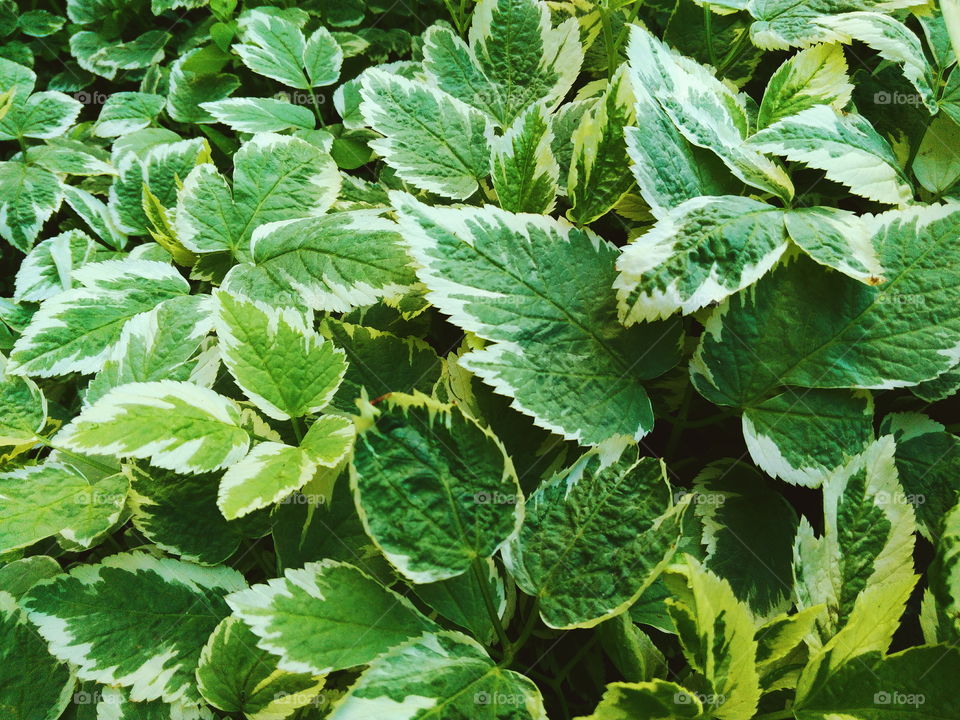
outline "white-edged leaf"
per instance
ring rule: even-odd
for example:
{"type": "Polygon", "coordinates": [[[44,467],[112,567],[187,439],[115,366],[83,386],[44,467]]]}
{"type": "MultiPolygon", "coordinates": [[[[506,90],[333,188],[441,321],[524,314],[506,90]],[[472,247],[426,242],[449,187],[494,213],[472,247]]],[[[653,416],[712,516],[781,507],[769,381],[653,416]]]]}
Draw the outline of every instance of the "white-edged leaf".
{"type": "Polygon", "coordinates": [[[677,361],[677,327],[666,322],[628,329],[618,328],[612,287],[617,250],[594,234],[542,216],[512,214],[494,207],[432,208],[398,191],[390,196],[400,218],[401,232],[419,266],[418,275],[430,291],[427,297],[458,326],[490,342],[486,347],[468,352],[460,361],[501,394],[513,397],[513,406],[544,427],[587,445],[598,444],[614,435],[640,437],[650,430],[653,421],[649,400],[640,381],[663,373],[677,361]]]}
{"type": "Polygon", "coordinates": [[[402,296],[415,284],[416,278],[396,225],[374,210],[350,210],[312,218],[266,224],[254,232],[251,242],[251,262],[234,267],[225,279],[222,287],[231,292],[272,305],[331,311],[348,311],[355,307],[373,304],[381,298],[391,300],[402,296]]]}
{"type": "Polygon", "coordinates": [[[300,138],[259,132],[243,145],[233,157],[234,167],[232,188],[214,166],[207,164],[198,165],[186,177],[178,196],[175,226],[179,242],[196,253],[230,252],[242,259],[248,259],[250,238],[259,226],[271,222],[322,215],[330,208],[339,192],[341,181],[335,164],[328,153],[300,138]]]}
{"type": "Polygon", "coordinates": [[[344,353],[314,330],[300,312],[291,308],[279,309],[263,305],[219,290],[216,294],[216,327],[224,363],[248,398],[267,415],[278,420],[286,420],[322,410],[334,396],[347,369],[344,353]]]}
{"type": "Polygon", "coordinates": [[[158,261],[123,259],[86,264],[73,273],[73,279],[79,286],[61,293],[45,301],[13,348],[8,369],[16,373],[49,377],[73,372],[92,373],[100,369],[119,340],[124,324],[139,313],[151,310],[162,301],[189,293],[190,286],[174,267],[158,261]]]}
{"type": "Polygon", "coordinates": [[[113,389],[87,408],[57,435],[57,444],[81,453],[148,459],[156,466],[186,473],[211,471],[228,466],[238,461],[248,450],[249,436],[242,426],[240,408],[232,401],[207,388],[185,382],[165,380],[153,382],[131,383],[113,389]]]}
{"type": "Polygon", "coordinates": [[[790,390],[744,410],[742,422],[745,442],[754,462],[768,474],[793,484],[809,487],[818,487],[828,474],[845,464],[849,458],[864,451],[873,440],[873,399],[867,391],[811,390],[790,390]]]}
{"type": "Polygon", "coordinates": [[[919,37],[905,25],[891,16],[876,12],[861,11],[838,14],[816,21],[830,32],[840,35],[843,42],[849,43],[856,40],[865,44],[876,51],[885,60],[901,65],[905,76],[914,86],[930,112],[935,113],[938,107],[935,96],[934,86],[936,82],[933,69],[927,60],[919,37]]]}
{"type": "Polygon", "coordinates": [[[435,627],[433,623],[417,611],[410,602],[352,565],[330,560],[307,563],[302,569],[286,569],[284,576],[233,594],[226,599],[235,616],[244,621],[259,638],[258,647],[280,656],[279,668],[290,672],[323,674],[368,663],[386,650],[435,627]]]}
{"type": "Polygon", "coordinates": [[[771,77],[765,89],[758,113],[757,128],[762,129],[782,119],[818,104],[828,105],[837,110],[842,110],[850,100],[853,90],[847,72],[847,64],[841,47],[837,44],[820,44],[800,51],[783,63],[771,77]]]}
{"type": "Polygon", "coordinates": [[[774,194],[787,201],[793,197],[793,183],[783,169],[745,141],[750,125],[742,99],[713,75],[709,69],[677,53],[644,28],[632,26],[628,53],[632,80],[637,97],[644,91],[652,95],[686,140],[696,146],[708,149],[718,156],[733,174],[749,185],[774,194]]]}
{"type": "Polygon", "coordinates": [[[161,95],[137,92],[120,92],[110,94],[100,111],[93,133],[99,137],[118,137],[148,127],[163,109],[165,98],[161,95]]]}
{"type": "Polygon", "coordinates": [[[56,657],[77,666],[78,677],[130,688],[132,700],[199,701],[194,674],[205,640],[228,611],[224,596],[247,585],[239,572],[224,566],[208,568],[137,552],[114,555],[97,564],[78,565],[68,573],[35,585],[22,601],[28,615],[56,657]]]}
{"type": "Polygon", "coordinates": [[[829,106],[817,105],[790,116],[750,137],[749,144],[765,152],[770,152],[824,171],[827,178],[846,186],[857,195],[883,203],[906,205],[912,198],[913,192],[892,148],[877,132],[865,117],[855,114],[841,114],[829,106]]]}
{"type": "Polygon", "coordinates": [[[361,111],[367,124],[385,137],[370,142],[370,146],[404,180],[422,189],[453,199],[466,199],[476,192],[479,180],[486,177],[490,169],[489,141],[492,136],[492,123],[488,116],[448,94],[429,86],[377,69],[371,69],[363,74],[361,111]]]}
{"type": "Polygon", "coordinates": [[[118,519],[123,510],[128,486],[128,480],[121,474],[92,473],[89,477],[80,469],[60,459],[0,474],[0,552],[26,547],[45,538],[59,534],[82,547],[89,547],[94,539],[109,529],[118,519]]]}
{"type": "Polygon", "coordinates": [[[308,108],[273,98],[244,98],[230,98],[202,103],[201,107],[207,111],[218,121],[239,132],[255,133],[260,132],[278,132],[293,128],[313,129],[315,125],[314,115],[308,108]]]}
{"type": "Polygon", "coordinates": [[[871,238],[870,223],[864,218],[839,208],[823,207],[789,209],[784,215],[787,232],[791,240],[815,261],[869,285],[877,285],[883,282],[883,270],[871,238]]]}
{"type": "Polygon", "coordinates": [[[688,200],[661,218],[654,227],[626,247],[616,263],[620,273],[614,285],[617,290],[619,312],[625,324],[664,318],[677,311],[688,314],[726,297],[754,283],[778,261],[788,245],[783,211],[769,204],[738,196],[706,196],[688,200]]]}
{"type": "Polygon", "coordinates": [[[375,660],[331,711],[330,720],[366,720],[389,713],[390,720],[412,720],[434,716],[438,718],[470,718],[474,720],[547,720],[540,691],[530,679],[519,673],[496,665],[478,641],[460,633],[441,631],[427,634],[393,649],[375,660]]]}
{"type": "Polygon", "coordinates": [[[551,149],[552,132],[545,105],[534,105],[517,119],[503,135],[493,140],[491,160],[491,176],[500,207],[513,212],[527,212],[549,214],[555,205],[559,167],[551,149]]]}

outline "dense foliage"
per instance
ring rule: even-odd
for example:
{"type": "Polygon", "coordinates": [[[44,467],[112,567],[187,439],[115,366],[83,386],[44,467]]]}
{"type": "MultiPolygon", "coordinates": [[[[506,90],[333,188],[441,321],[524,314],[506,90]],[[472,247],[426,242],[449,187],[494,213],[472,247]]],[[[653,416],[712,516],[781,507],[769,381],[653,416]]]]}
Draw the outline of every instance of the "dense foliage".
{"type": "Polygon", "coordinates": [[[414,720],[679,720],[858,720],[960,717],[960,439],[960,175],[960,2],[950,0],[522,0],[275,0],[274,5],[201,0],[0,0],[0,719],[5,720],[414,720]]]}

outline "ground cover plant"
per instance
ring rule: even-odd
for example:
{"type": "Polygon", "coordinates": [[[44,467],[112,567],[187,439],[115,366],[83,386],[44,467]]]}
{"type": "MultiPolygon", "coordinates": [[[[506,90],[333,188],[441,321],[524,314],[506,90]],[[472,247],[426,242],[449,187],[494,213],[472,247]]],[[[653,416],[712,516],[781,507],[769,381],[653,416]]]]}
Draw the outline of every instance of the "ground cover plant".
{"type": "Polygon", "coordinates": [[[960,3],[916,0],[478,0],[311,0],[261,5],[225,0],[0,0],[0,720],[405,720],[409,719],[814,720],[960,718],[960,439],[960,103],[960,3]]]}

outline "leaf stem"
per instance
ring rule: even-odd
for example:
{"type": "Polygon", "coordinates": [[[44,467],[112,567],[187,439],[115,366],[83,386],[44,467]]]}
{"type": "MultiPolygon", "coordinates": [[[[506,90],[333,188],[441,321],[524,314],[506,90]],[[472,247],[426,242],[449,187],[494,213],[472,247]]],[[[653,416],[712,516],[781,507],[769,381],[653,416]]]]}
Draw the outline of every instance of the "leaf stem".
{"type": "Polygon", "coordinates": [[[607,57],[608,71],[608,76],[612,79],[617,67],[616,57],[617,49],[614,44],[613,34],[610,22],[609,10],[609,6],[606,2],[600,12],[602,29],[607,57]]]}
{"type": "Polygon", "coordinates": [[[513,660],[525,644],[531,635],[539,617],[539,599],[535,596],[530,605],[527,617],[518,637],[509,647],[501,663],[502,666],[508,666],[513,660]]]}
{"type": "Polygon", "coordinates": [[[708,56],[710,64],[716,67],[717,63],[713,39],[712,16],[712,12],[710,7],[710,3],[703,3],[705,37],[708,56]]]}
{"type": "Polygon", "coordinates": [[[305,428],[302,417],[291,417],[291,425],[298,444],[302,443],[303,438],[305,434],[305,428]]]}
{"type": "Polygon", "coordinates": [[[725,73],[739,58],[746,46],[750,44],[750,32],[748,28],[744,28],[740,36],[720,63],[716,73],[718,77],[722,77],[725,73]]]}
{"type": "Polygon", "coordinates": [[[631,17],[625,22],[618,35],[615,46],[618,51],[626,39],[630,28],[636,21],[639,15],[640,8],[643,4],[643,0],[635,0],[631,17]]]}
{"type": "Polygon", "coordinates": [[[510,643],[497,611],[489,588],[482,561],[479,557],[474,559],[471,565],[479,585],[482,598],[488,614],[494,627],[503,650],[505,654],[509,654],[510,648],[510,643]]]}
{"type": "MultiPolygon", "coordinates": [[[[463,30],[460,17],[460,13],[456,12],[450,0],[443,0],[443,2],[459,35],[463,36],[463,30]]],[[[463,7],[463,3],[461,1],[461,8],[463,7]]]]}
{"type": "Polygon", "coordinates": [[[314,87],[310,88],[314,113],[320,126],[324,128],[326,124],[321,112],[320,107],[319,97],[314,87]]]}

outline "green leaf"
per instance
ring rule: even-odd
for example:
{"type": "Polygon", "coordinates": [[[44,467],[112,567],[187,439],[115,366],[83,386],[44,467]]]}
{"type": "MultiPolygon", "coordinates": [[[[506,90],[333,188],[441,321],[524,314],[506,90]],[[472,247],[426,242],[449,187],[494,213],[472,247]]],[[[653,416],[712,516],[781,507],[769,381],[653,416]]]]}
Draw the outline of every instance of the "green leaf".
{"type": "Polygon", "coordinates": [[[89,236],[78,230],[70,230],[43,241],[35,246],[23,260],[17,273],[14,297],[17,301],[42,301],[72,287],[74,270],[96,259],[102,248],[89,236]]]}
{"type": "Polygon", "coordinates": [[[153,382],[131,383],[113,389],[84,410],[56,436],[56,441],[63,447],[87,454],[100,454],[149,459],[155,466],[185,473],[207,472],[232,465],[245,455],[250,439],[241,424],[242,420],[239,407],[232,401],[206,388],[185,382],[164,380],[153,382]]]}
{"type": "MultiPolygon", "coordinates": [[[[825,603],[828,612],[818,620],[821,637],[830,638],[848,622],[853,638],[859,633],[855,620],[863,623],[871,639],[865,642],[855,641],[856,652],[885,651],[916,578],[913,571],[914,511],[898,480],[894,457],[894,442],[892,436],[884,436],[823,481],[825,529],[822,537],[815,537],[811,526],[805,519],[801,521],[794,549],[797,604],[801,609],[825,603]],[[890,608],[888,613],[878,608],[890,608]]],[[[833,639],[841,645],[850,641],[833,639]]]]}
{"type": "MultiPolygon", "coordinates": [[[[681,56],[643,28],[635,25],[632,30],[628,54],[630,63],[631,80],[635,88],[641,88],[652,95],[686,140],[696,146],[708,149],[717,155],[735,176],[749,185],[774,194],[789,202],[795,190],[785,171],[745,141],[749,124],[743,100],[713,75],[708,69],[681,56]]],[[[637,90],[638,97],[644,91],[637,90]]]]}
{"type": "Polygon", "coordinates": [[[747,447],[754,462],[768,474],[792,484],[809,487],[818,487],[826,475],[845,464],[849,458],[864,451],[873,440],[873,401],[870,393],[859,391],[809,389],[797,392],[790,390],[743,410],[743,432],[747,447]]]}
{"type": "Polygon", "coordinates": [[[887,718],[941,718],[951,720],[960,717],[953,684],[960,667],[960,651],[955,647],[936,645],[911,648],[889,656],[873,653],[859,657],[857,662],[849,662],[821,678],[815,689],[798,701],[794,711],[797,720],[829,720],[840,717],[856,720],[879,720],[887,718]]]}
{"type": "Polygon", "coordinates": [[[696,387],[713,401],[728,405],[751,405],[766,399],[777,386],[887,388],[909,386],[938,376],[955,366],[960,339],[960,312],[953,296],[953,262],[949,261],[960,224],[960,213],[956,205],[920,207],[881,214],[871,220],[871,236],[887,281],[880,287],[870,287],[799,257],[783,264],[759,282],[749,294],[735,295],[710,316],[691,368],[696,387]],[[818,322],[799,334],[788,320],[799,317],[818,317],[818,322]]]}
{"type": "Polygon", "coordinates": [[[49,12],[43,9],[25,11],[19,18],[18,25],[21,31],[25,34],[34,37],[45,37],[53,34],[62,28],[66,21],[64,17],[49,12]]]}
{"type": "Polygon", "coordinates": [[[653,458],[639,458],[635,446],[626,449],[621,459],[612,462],[596,452],[588,453],[569,468],[553,476],[530,496],[525,505],[525,519],[519,535],[504,550],[504,561],[521,590],[538,598],[541,618],[551,628],[591,627],[627,609],[658,576],[672,557],[679,540],[679,512],[670,508],[670,490],[665,477],[665,465],[653,458]]]}
{"type": "Polygon", "coordinates": [[[653,419],[648,397],[639,382],[663,373],[677,361],[676,325],[652,324],[626,330],[618,326],[612,286],[616,249],[589,231],[572,228],[549,218],[512,214],[491,207],[451,209],[429,207],[396,192],[390,196],[399,213],[403,236],[420,267],[418,275],[431,291],[427,298],[460,327],[492,343],[484,348],[467,353],[460,362],[499,392],[513,398],[513,407],[534,418],[538,425],[585,444],[597,444],[617,434],[638,438],[650,430],[653,419]]]}
{"type": "Polygon", "coordinates": [[[307,674],[288,673],[277,669],[277,658],[269,653],[256,647],[257,638],[238,618],[228,617],[221,622],[211,635],[201,654],[197,671],[198,688],[204,699],[217,708],[229,713],[243,713],[248,720],[267,720],[286,717],[300,707],[311,704],[324,685],[324,679],[307,674]]]}
{"type": "Polygon", "coordinates": [[[756,666],[757,642],[754,636],[754,620],[746,605],[737,600],[729,584],[706,569],[688,555],[686,565],[674,567],[664,575],[673,597],[667,600],[667,607],[676,625],[684,655],[693,670],[701,674],[706,685],[705,712],[721,720],[749,720],[755,714],[760,695],[759,680],[756,666]]]}
{"type": "Polygon", "coordinates": [[[502,137],[495,138],[492,143],[491,173],[500,208],[514,212],[550,213],[555,205],[559,167],[551,149],[552,135],[549,117],[544,105],[534,105],[518,118],[502,137]]]}
{"type": "Polygon", "coordinates": [[[177,200],[176,229],[178,238],[183,245],[196,253],[230,252],[242,259],[248,259],[250,239],[256,229],[266,223],[323,215],[333,203],[340,188],[340,178],[335,164],[327,152],[299,138],[260,132],[244,144],[234,157],[233,188],[211,164],[199,164],[185,179],[177,200]]]}
{"type": "Polygon", "coordinates": [[[279,132],[289,129],[303,128],[312,130],[315,126],[315,119],[313,114],[308,108],[292,104],[283,100],[271,98],[248,98],[232,98],[202,103],[201,107],[208,111],[216,120],[239,132],[253,133],[264,132],[279,132]]]}
{"type": "Polygon", "coordinates": [[[872,286],[883,282],[883,272],[871,236],[871,229],[868,217],[860,217],[842,209],[823,207],[789,209],[784,215],[787,231],[791,240],[816,262],[872,286]]]}
{"type": "Polygon", "coordinates": [[[244,535],[245,525],[235,522],[227,522],[217,507],[218,478],[216,474],[181,475],[165,470],[134,464],[126,466],[131,483],[130,506],[134,526],[144,537],[166,552],[178,555],[181,559],[206,565],[213,565],[224,562],[237,550],[244,535]]]}
{"type": "Polygon", "coordinates": [[[507,127],[532,104],[542,102],[552,109],[563,99],[577,78],[583,58],[577,21],[570,17],[554,29],[551,25],[551,14],[547,6],[535,0],[480,0],[473,11],[469,39],[478,67],[494,86],[493,96],[484,101],[499,110],[495,116],[503,127],[507,127]]]}
{"type": "Polygon", "coordinates": [[[210,295],[183,295],[163,302],[152,310],[138,314],[125,324],[118,341],[102,368],[88,385],[85,400],[88,405],[94,403],[110,390],[128,383],[167,380],[191,380],[208,387],[214,379],[209,374],[216,371],[210,349],[197,355],[213,325],[210,295]]]}
{"type": "Polygon", "coordinates": [[[137,92],[118,92],[110,95],[102,107],[94,129],[94,134],[100,137],[117,137],[149,127],[164,107],[165,99],[162,95],[137,92]]]}
{"type": "Polygon", "coordinates": [[[933,118],[923,137],[912,165],[912,169],[917,180],[926,190],[939,195],[947,194],[960,180],[960,159],[954,151],[952,139],[960,135],[960,125],[946,113],[933,118]]]}
{"type": "Polygon", "coordinates": [[[97,536],[108,530],[118,520],[123,509],[128,486],[128,480],[120,474],[106,475],[102,473],[89,477],[76,467],[61,461],[48,460],[44,463],[0,474],[0,498],[4,499],[0,513],[0,552],[26,547],[51,535],[61,534],[72,542],[88,548],[97,536]]]}
{"type": "Polygon", "coordinates": [[[277,309],[255,303],[219,290],[215,295],[217,306],[216,325],[223,361],[246,396],[269,417],[279,420],[297,418],[322,410],[334,396],[347,369],[344,354],[310,327],[305,317],[293,309],[277,309]]]}
{"type": "Polygon", "coordinates": [[[956,504],[960,490],[960,439],[942,425],[919,413],[895,413],[885,417],[881,427],[881,433],[894,435],[896,444],[895,457],[898,475],[906,498],[911,498],[920,532],[932,542],[941,535],[941,526],[947,513],[956,504]]]}
{"type": "Polygon", "coordinates": [[[757,618],[767,618],[787,609],[791,600],[793,542],[797,528],[797,514],[777,489],[750,466],[728,461],[718,461],[707,466],[696,478],[691,502],[702,527],[700,540],[705,554],[703,561],[705,567],[729,583],[738,600],[745,603],[757,618]]]}
{"type": "Polygon", "coordinates": [[[486,177],[490,170],[489,140],[492,136],[492,126],[488,116],[439,90],[378,69],[371,69],[364,73],[361,89],[362,100],[361,111],[367,124],[386,137],[371,141],[370,145],[401,178],[417,187],[448,198],[465,199],[477,192],[478,180],[486,177]]]}
{"type": "Polygon", "coordinates": [[[204,66],[200,61],[207,49],[197,48],[184,54],[171,65],[166,110],[172,119],[179,122],[201,123],[214,121],[212,116],[199,105],[202,103],[220,100],[228,96],[242,84],[235,74],[219,72],[224,65],[218,63],[211,66],[204,66]]]}
{"type": "Polygon", "coordinates": [[[572,206],[566,215],[575,223],[583,225],[598,219],[614,207],[633,186],[633,176],[623,172],[624,166],[630,165],[623,128],[635,122],[634,96],[626,65],[622,65],[610,81],[607,88],[594,107],[584,115],[579,125],[572,135],[573,151],[566,188],[572,206]]]}
{"type": "Polygon", "coordinates": [[[960,574],[958,564],[960,545],[960,505],[956,505],[948,511],[937,526],[939,535],[935,544],[936,554],[928,570],[928,585],[921,608],[920,620],[927,642],[945,641],[954,644],[960,637],[960,616],[957,611],[960,604],[960,574]]]}
{"type": "Polygon", "coordinates": [[[78,678],[131,688],[132,700],[200,701],[193,675],[205,640],[228,610],[223,596],[246,586],[241,573],[226,567],[204,568],[175,560],[138,553],[122,553],[108,558],[98,564],[76,566],[70,573],[36,585],[23,600],[27,613],[57,658],[76,665],[78,678]]]}
{"type": "Polygon", "coordinates": [[[73,273],[73,278],[80,286],[56,295],[43,304],[13,348],[7,371],[46,377],[61,375],[71,372],[93,373],[100,369],[119,341],[125,323],[138,314],[152,309],[162,301],[189,293],[189,285],[172,266],[156,261],[125,259],[86,264],[73,273]]]}
{"type": "Polygon", "coordinates": [[[18,446],[32,443],[38,440],[47,420],[47,400],[38,386],[28,378],[6,374],[7,361],[0,353],[0,446],[18,446]]]}
{"type": "Polygon", "coordinates": [[[469,632],[484,644],[491,644],[496,641],[497,635],[484,599],[484,594],[481,582],[485,584],[490,597],[493,598],[495,609],[499,617],[503,618],[507,611],[506,583],[499,573],[495,561],[491,558],[482,563],[487,573],[468,572],[448,579],[413,586],[413,592],[425,603],[444,617],[469,632]]]}
{"type": "Polygon", "coordinates": [[[406,293],[414,283],[415,277],[395,223],[380,217],[381,211],[353,210],[323,216],[267,225],[254,232],[251,244],[251,263],[239,265],[229,273],[223,285],[226,290],[269,304],[319,310],[342,311],[373,303],[382,297],[394,299],[406,293]]]}
{"type": "Polygon", "coordinates": [[[68,706],[75,683],[75,676],[68,665],[58,661],[49,654],[46,644],[28,623],[24,612],[8,592],[0,591],[0,711],[5,717],[35,720],[56,720],[68,706]]]}
{"type": "Polygon", "coordinates": [[[837,44],[820,44],[800,51],[783,63],[771,77],[764,91],[757,119],[757,128],[762,129],[790,116],[819,104],[828,105],[840,111],[849,103],[853,90],[848,78],[846,61],[841,46],[837,44]]]}
{"type": "Polygon", "coordinates": [[[757,20],[750,26],[750,38],[755,45],[763,49],[786,49],[790,47],[803,47],[820,42],[831,42],[839,39],[843,36],[830,27],[831,17],[844,12],[866,10],[886,11],[902,8],[922,5],[924,0],[808,0],[799,3],[792,0],[750,0],[747,4],[748,11],[757,20]]]}
{"type": "Polygon", "coordinates": [[[343,56],[339,45],[325,28],[318,29],[308,40],[298,26],[285,18],[253,9],[239,20],[245,42],[233,45],[233,49],[247,67],[259,74],[276,80],[290,87],[303,89],[332,84],[338,80],[343,56]]]}
{"type": "Polygon", "coordinates": [[[827,105],[817,105],[782,120],[752,136],[749,141],[750,145],[762,151],[781,155],[794,162],[802,162],[811,167],[824,171],[827,178],[846,186],[856,194],[878,202],[905,205],[912,199],[913,192],[890,145],[881,137],[865,117],[855,114],[840,114],[827,105]]]}
{"type": "Polygon", "coordinates": [[[920,40],[914,32],[895,18],[876,12],[850,12],[828,17],[817,22],[828,31],[839,35],[843,42],[849,43],[856,40],[872,48],[885,60],[900,64],[907,79],[913,84],[930,113],[938,111],[933,87],[937,81],[933,69],[927,61],[920,40]]]}
{"type": "Polygon", "coordinates": [[[754,283],[771,269],[788,247],[782,211],[771,205],[747,198],[728,196],[700,197],[686,201],[662,217],[654,227],[627,246],[616,263],[620,273],[615,283],[621,320],[626,324],[665,318],[677,311],[688,314],[720,300],[754,283]]]}
{"type": "Polygon", "coordinates": [[[535,684],[523,675],[494,664],[480,644],[465,635],[453,632],[429,633],[395,648],[372,662],[370,666],[337,704],[329,716],[330,720],[365,720],[387,710],[392,720],[412,720],[423,717],[466,718],[473,720],[498,720],[503,717],[518,720],[546,720],[542,697],[535,684]]]}
{"type": "Polygon", "coordinates": [[[61,571],[60,565],[51,557],[44,555],[33,555],[6,564],[0,568],[0,590],[9,593],[17,600],[38,582],[58,575],[61,571]]]}
{"type": "Polygon", "coordinates": [[[426,342],[411,336],[404,337],[372,328],[339,321],[329,317],[320,322],[319,331],[345,352],[348,363],[347,372],[330,406],[349,413],[357,413],[356,400],[366,393],[366,397],[372,400],[393,392],[413,394],[416,390],[429,395],[441,372],[441,362],[436,353],[426,342]]]}
{"type": "Polygon", "coordinates": [[[616,682],[608,684],[598,705],[592,714],[578,720],[631,720],[635,718],[644,718],[644,720],[692,720],[702,717],[703,705],[697,694],[673,682],[660,679],[655,679],[648,682],[616,682]]]}
{"type": "Polygon", "coordinates": [[[467,572],[475,560],[491,557],[518,529],[522,520],[522,496],[513,466],[499,440],[454,406],[444,405],[422,395],[410,396],[391,394],[375,410],[369,405],[364,412],[373,414],[373,425],[359,435],[351,466],[351,483],[364,527],[392,564],[406,577],[416,583],[435,582],[467,572]]]}
{"type": "Polygon", "coordinates": [[[405,598],[384,587],[352,565],[327,560],[319,563],[308,563],[301,569],[287,570],[282,577],[231,595],[228,602],[235,615],[245,622],[259,638],[258,646],[280,657],[279,668],[288,672],[319,674],[366,664],[390,648],[433,628],[433,624],[419,613],[405,598]]]}
{"type": "Polygon", "coordinates": [[[29,251],[44,225],[59,207],[62,199],[62,191],[60,182],[56,175],[45,168],[20,162],[0,162],[0,235],[21,252],[29,251]]]}

